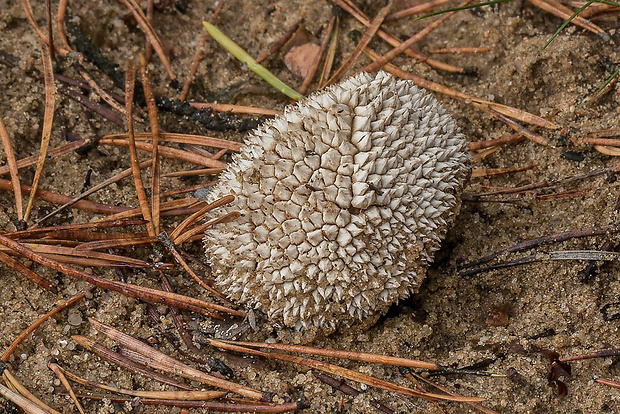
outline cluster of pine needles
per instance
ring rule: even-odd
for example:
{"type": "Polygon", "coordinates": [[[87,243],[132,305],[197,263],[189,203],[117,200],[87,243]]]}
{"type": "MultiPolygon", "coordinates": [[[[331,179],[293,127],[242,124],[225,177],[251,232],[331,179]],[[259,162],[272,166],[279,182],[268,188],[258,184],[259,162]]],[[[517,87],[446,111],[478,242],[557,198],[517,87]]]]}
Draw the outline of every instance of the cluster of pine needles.
{"type": "MultiPolygon", "coordinates": [[[[276,413],[296,410],[305,406],[303,398],[285,398],[235,382],[235,374],[222,360],[238,355],[284,362],[310,369],[315,378],[354,398],[360,391],[345,383],[345,379],[406,397],[421,397],[440,410],[440,401],[463,402],[484,413],[496,413],[480,404],[483,398],[462,396],[418,374],[427,371],[493,375],[486,372],[446,367],[436,363],[375,354],[292,345],[205,339],[211,350],[197,348],[180,311],[197,313],[216,321],[229,320],[256,322],[254,313],[238,309],[214,288],[213,280],[201,277],[192,266],[206,268],[202,261],[188,253],[186,247],[199,243],[206,228],[238,218],[236,211],[205,223],[204,214],[232,201],[232,195],[208,204],[199,193],[215,183],[217,174],[226,168],[226,158],[241,147],[237,142],[212,137],[164,132],[159,127],[158,108],[146,64],[155,52],[172,83],[177,79],[153,24],[154,2],[150,0],[145,13],[136,0],[120,0],[148,39],[138,62],[125,62],[124,96],[102,88],[86,68],[87,57],[70,46],[64,23],[69,0],[59,0],[54,27],[51,2],[47,0],[47,28],[38,26],[29,0],[22,0],[24,13],[40,41],[42,78],[45,86],[45,105],[39,153],[17,160],[10,135],[0,117],[0,135],[7,163],[0,167],[0,175],[10,175],[10,180],[0,178],[0,188],[14,193],[17,231],[0,233],[0,261],[41,288],[57,294],[56,285],[24,264],[24,259],[88,283],[89,288],[68,299],[30,325],[1,356],[4,385],[0,385],[0,394],[28,413],[59,413],[21,384],[8,364],[14,351],[46,320],[81,301],[95,289],[112,291],[151,304],[167,306],[187,351],[178,351],[190,361],[210,367],[208,374],[91,317],[88,322],[96,331],[119,344],[116,351],[86,336],[73,336],[74,341],[103,360],[171,387],[174,391],[152,391],[125,389],[87,380],[51,359],[48,364],[81,414],[83,399],[131,402],[137,398],[141,404],[228,411],[276,413]],[[74,197],[53,193],[40,187],[45,165],[76,151],[113,146],[128,150],[131,166],[74,197]],[[125,131],[93,139],[80,139],[50,149],[50,141],[58,91],[125,131]],[[111,205],[87,200],[96,192],[131,176],[138,200],[137,207],[111,205]],[[408,387],[322,360],[327,358],[400,367],[402,376],[410,382],[408,387]],[[160,275],[161,290],[97,276],[101,268],[142,269],[160,275]],[[175,293],[167,273],[180,267],[213,301],[175,293]],[[49,219],[70,208],[85,211],[98,218],[79,224],[44,226],[49,219]],[[161,190],[161,181],[173,177],[211,177],[206,183],[165,191],[161,190]],[[137,248],[160,252],[162,260],[152,262],[117,253],[137,248]],[[53,60],[70,62],[82,81],[54,72],[53,60]],[[52,212],[34,221],[32,212],[39,200],[58,205],[52,212]],[[31,186],[21,182],[19,171],[34,165],[35,171],[31,186]],[[162,172],[162,163],[191,166],[166,174],[162,172]],[[134,107],[135,102],[145,103],[148,119],[142,119],[134,107]],[[134,123],[148,125],[149,132],[135,132],[134,123]],[[182,379],[192,380],[211,390],[199,390],[182,379]],[[101,101],[91,100],[74,89],[96,95],[101,101]],[[136,94],[138,74],[141,81],[140,94],[136,94]],[[145,185],[146,170],[151,180],[145,185]],[[141,161],[139,153],[149,154],[141,161]]],[[[333,15],[325,24],[318,54],[309,63],[308,72],[299,89],[289,87],[260,64],[280,49],[297,31],[299,22],[255,60],[214,25],[225,2],[220,1],[200,41],[194,61],[175,101],[189,111],[225,112],[230,118],[239,113],[273,117],[277,110],[203,102],[186,104],[192,82],[212,38],[257,74],[291,99],[301,99],[314,83],[317,91],[343,78],[364,54],[372,60],[362,71],[385,70],[422,87],[470,105],[505,124],[513,133],[498,139],[471,143],[470,149],[477,163],[509,144],[528,139],[544,147],[551,144],[542,131],[558,131],[561,126],[526,111],[482,99],[400,69],[391,61],[402,54],[442,72],[467,75],[474,70],[440,61],[417,50],[413,46],[460,10],[507,1],[477,3],[467,0],[453,9],[434,11],[448,0],[425,1],[393,13],[391,0],[371,18],[350,0],[331,0],[338,7],[366,28],[353,51],[333,70],[343,13],[333,15]],[[382,24],[410,17],[438,17],[404,42],[390,33],[382,24]],[[368,46],[377,37],[393,48],[382,56],[368,46]]],[[[503,196],[535,193],[541,202],[580,195],[579,190],[558,191],[551,194],[547,190],[611,171],[606,169],[561,180],[462,196],[466,202],[511,202],[503,196]]],[[[554,0],[530,0],[531,4],[609,40],[607,33],[586,18],[618,13],[618,3],[606,1],[580,3],[577,12],[554,0]]],[[[527,258],[476,268],[508,254],[572,238],[620,232],[617,225],[568,232],[528,241],[461,267],[466,275],[529,262],[527,258]]],[[[591,131],[578,139],[605,154],[620,155],[617,130],[591,131]]],[[[529,261],[574,259],[598,261],[618,259],[613,252],[557,252],[531,255],[529,261]]],[[[537,165],[510,168],[474,168],[473,178],[524,171],[537,165]]],[[[489,47],[438,49],[435,54],[486,53],[489,47]]],[[[612,350],[586,356],[552,360],[562,365],[576,359],[617,355],[612,350]]],[[[615,84],[618,69],[595,94],[601,96],[615,84]]],[[[18,64],[18,58],[2,53],[0,63],[9,68],[18,64]]],[[[372,403],[380,412],[393,412],[385,403],[376,400],[372,403]]],[[[155,321],[161,316],[155,307],[148,307],[155,321]]],[[[603,384],[618,386],[613,380],[599,379],[603,384]]]]}

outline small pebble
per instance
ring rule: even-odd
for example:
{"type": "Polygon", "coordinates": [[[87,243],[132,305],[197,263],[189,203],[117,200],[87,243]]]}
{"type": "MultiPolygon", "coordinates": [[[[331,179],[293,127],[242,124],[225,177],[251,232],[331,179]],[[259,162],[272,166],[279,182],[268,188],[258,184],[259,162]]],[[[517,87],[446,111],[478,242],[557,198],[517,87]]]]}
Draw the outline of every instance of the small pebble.
{"type": "Polygon", "coordinates": [[[80,313],[69,313],[68,318],[68,323],[73,326],[78,326],[83,323],[82,317],[80,313]]]}

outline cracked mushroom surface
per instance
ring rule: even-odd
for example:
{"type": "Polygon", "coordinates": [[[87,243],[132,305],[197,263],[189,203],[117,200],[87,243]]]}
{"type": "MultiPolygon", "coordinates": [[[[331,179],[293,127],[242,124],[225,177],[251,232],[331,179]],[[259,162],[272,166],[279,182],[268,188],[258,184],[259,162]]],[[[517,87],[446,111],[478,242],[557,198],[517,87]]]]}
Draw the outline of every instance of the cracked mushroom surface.
{"type": "Polygon", "coordinates": [[[232,203],[212,212],[209,220],[237,210],[241,215],[235,220],[208,228],[204,239],[207,255],[219,288],[231,299],[264,313],[273,323],[301,330],[328,333],[340,327],[371,324],[394,303],[418,291],[427,268],[460,207],[460,194],[470,167],[466,141],[452,118],[432,96],[409,81],[396,79],[385,71],[374,74],[362,73],[287,107],[282,116],[277,116],[252,133],[208,196],[209,202],[230,194],[236,196],[232,203]]]}

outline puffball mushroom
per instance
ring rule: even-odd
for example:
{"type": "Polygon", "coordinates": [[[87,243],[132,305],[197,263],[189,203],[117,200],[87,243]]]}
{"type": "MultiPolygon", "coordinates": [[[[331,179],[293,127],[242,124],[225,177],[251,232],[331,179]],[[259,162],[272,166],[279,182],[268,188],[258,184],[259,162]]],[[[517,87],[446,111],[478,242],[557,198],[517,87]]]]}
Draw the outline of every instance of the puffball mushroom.
{"type": "Polygon", "coordinates": [[[216,225],[206,231],[204,243],[219,288],[231,299],[263,312],[273,323],[297,329],[328,333],[339,327],[372,323],[394,303],[418,291],[427,268],[460,207],[460,194],[469,170],[469,156],[466,141],[452,118],[431,95],[409,81],[396,79],[386,72],[362,73],[287,107],[282,116],[277,116],[252,133],[209,194],[208,200],[213,201],[230,194],[235,196],[234,202],[212,213],[209,220],[236,210],[240,215],[236,220],[216,225]]]}

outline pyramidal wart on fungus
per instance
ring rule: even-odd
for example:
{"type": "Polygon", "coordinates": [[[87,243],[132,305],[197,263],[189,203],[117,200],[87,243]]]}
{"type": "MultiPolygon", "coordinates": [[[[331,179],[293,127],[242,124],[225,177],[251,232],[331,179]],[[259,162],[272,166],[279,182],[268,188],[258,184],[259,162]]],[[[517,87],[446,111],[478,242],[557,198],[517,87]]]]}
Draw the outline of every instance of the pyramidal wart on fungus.
{"type": "Polygon", "coordinates": [[[236,220],[216,225],[206,232],[204,243],[218,286],[231,299],[263,312],[273,323],[301,330],[328,333],[339,327],[372,323],[394,303],[418,291],[433,256],[460,206],[460,194],[470,168],[466,141],[452,118],[431,95],[409,81],[396,79],[386,72],[362,73],[288,107],[282,116],[277,116],[252,133],[208,196],[210,202],[232,193],[234,202],[212,213],[211,219],[234,210],[242,214],[236,220]]]}

